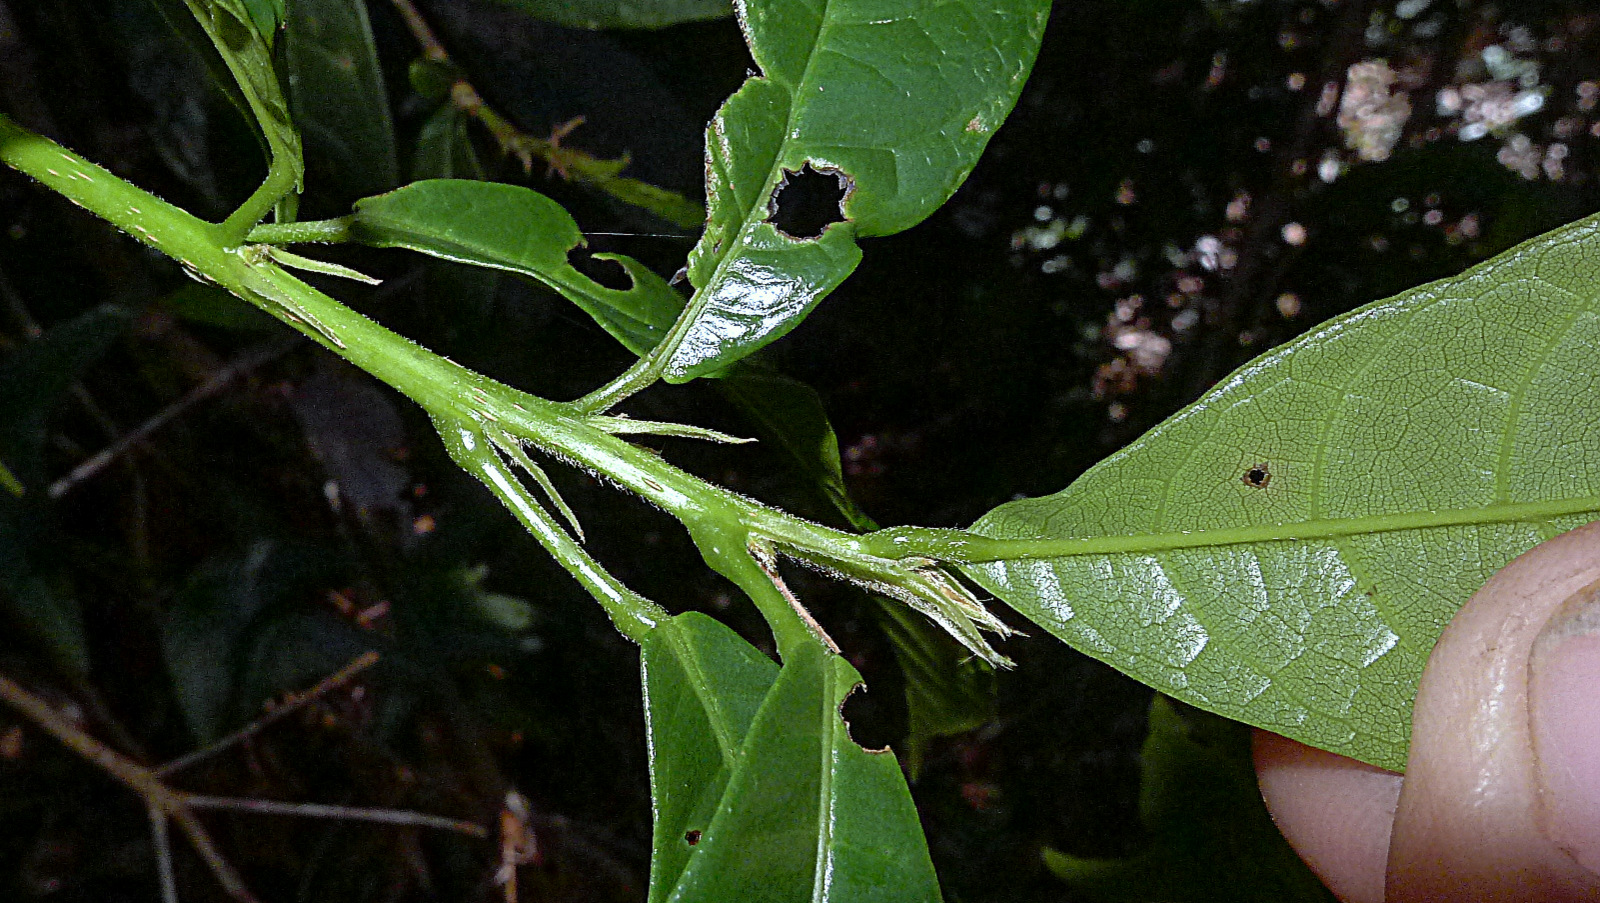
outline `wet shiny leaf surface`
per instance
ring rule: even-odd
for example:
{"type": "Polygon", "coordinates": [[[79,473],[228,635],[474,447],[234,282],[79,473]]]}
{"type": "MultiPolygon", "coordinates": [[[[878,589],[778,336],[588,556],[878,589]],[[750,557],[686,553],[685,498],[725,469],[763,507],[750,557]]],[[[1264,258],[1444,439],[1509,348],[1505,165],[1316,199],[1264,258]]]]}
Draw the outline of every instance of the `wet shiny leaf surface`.
{"type": "Polygon", "coordinates": [[[690,260],[693,319],[665,365],[665,378],[676,383],[714,372],[789,331],[856,267],[861,256],[855,238],[892,234],[914,226],[944,202],[961,183],[1014,103],[1037,51],[1048,4],[1032,0],[983,3],[964,1],[931,6],[883,0],[815,3],[790,1],[741,6],[742,23],[760,71],[720,109],[707,134],[709,223],[690,260]],[[836,178],[839,214],[818,234],[786,234],[774,223],[784,221],[784,185],[808,172],[836,178]]]}

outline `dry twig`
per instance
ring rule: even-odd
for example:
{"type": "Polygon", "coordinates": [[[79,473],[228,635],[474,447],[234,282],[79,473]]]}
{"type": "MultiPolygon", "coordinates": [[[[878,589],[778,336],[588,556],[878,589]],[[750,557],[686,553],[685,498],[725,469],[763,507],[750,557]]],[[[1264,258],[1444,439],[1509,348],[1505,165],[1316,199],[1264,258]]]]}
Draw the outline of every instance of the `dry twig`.
{"type": "Polygon", "coordinates": [[[147,767],[106,746],[41,699],[4,675],[0,675],[0,698],[60,742],[141,796],[149,813],[164,903],[178,903],[166,820],[174,820],[229,895],[241,903],[254,903],[255,899],[238,874],[214,844],[195,811],[202,808],[411,825],[449,830],[477,837],[487,836],[484,828],[474,823],[409,811],[199,795],[168,786],[164,776],[203,757],[225,749],[258,732],[263,727],[351,678],[376,660],[376,653],[368,653],[273,713],[219,743],[160,768],[147,767]]]}

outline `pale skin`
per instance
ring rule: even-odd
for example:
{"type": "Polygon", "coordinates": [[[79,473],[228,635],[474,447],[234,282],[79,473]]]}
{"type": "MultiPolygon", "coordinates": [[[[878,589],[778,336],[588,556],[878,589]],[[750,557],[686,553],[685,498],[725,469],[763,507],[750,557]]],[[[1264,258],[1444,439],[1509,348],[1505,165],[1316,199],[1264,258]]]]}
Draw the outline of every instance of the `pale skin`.
{"type": "Polygon", "coordinates": [[[1256,734],[1255,756],[1262,792],[1280,830],[1344,903],[1484,901],[1600,901],[1600,522],[1544,542],[1505,567],[1461,609],[1435,646],[1419,690],[1407,770],[1404,777],[1264,732],[1256,734]]]}

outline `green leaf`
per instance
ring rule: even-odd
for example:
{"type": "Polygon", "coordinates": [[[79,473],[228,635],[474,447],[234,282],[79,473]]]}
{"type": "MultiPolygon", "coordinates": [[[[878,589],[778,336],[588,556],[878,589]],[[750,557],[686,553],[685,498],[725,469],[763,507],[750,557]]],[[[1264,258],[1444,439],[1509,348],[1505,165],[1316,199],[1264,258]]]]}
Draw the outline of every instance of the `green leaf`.
{"type": "Polygon", "coordinates": [[[398,182],[395,142],[389,106],[365,4],[348,0],[294,0],[289,8],[282,40],[292,112],[312,164],[324,167],[323,181],[332,183],[350,199],[393,189],[398,182]]]}
{"type": "Polygon", "coordinates": [[[185,0],[191,12],[210,38],[232,74],[272,153],[274,166],[286,166],[293,175],[296,189],[303,185],[304,165],[300,137],[292,121],[274,70],[269,36],[275,32],[258,24],[256,16],[281,21],[283,4],[275,0],[185,0]]]}
{"type": "Polygon", "coordinates": [[[24,494],[25,488],[20,481],[3,462],[0,462],[0,488],[10,493],[14,496],[20,496],[24,494]]]}
{"type": "Polygon", "coordinates": [[[656,813],[649,901],[664,901],[677,883],[699,841],[715,811],[757,711],[778,675],[778,666],[718,621],[691,611],[660,624],[641,645],[641,663],[648,725],[652,790],[656,813]]]}
{"type": "Polygon", "coordinates": [[[898,764],[889,752],[867,753],[850,739],[838,708],[861,678],[846,662],[812,643],[801,643],[773,680],[773,666],[727,627],[692,612],[661,625],[642,644],[657,820],[650,900],[692,903],[727,900],[903,901],[938,900],[938,888],[917,816],[898,764]]]}
{"type": "Polygon", "coordinates": [[[699,229],[704,223],[707,215],[704,207],[676,192],[632,178],[616,176],[579,180],[587,181],[619,201],[636,206],[649,212],[667,222],[684,229],[699,229]]]}
{"type": "Polygon", "coordinates": [[[66,398],[72,385],[88,367],[104,355],[114,341],[127,327],[131,318],[126,310],[105,304],[49,329],[39,338],[16,349],[0,362],[0,457],[25,487],[43,489],[45,479],[42,452],[46,442],[49,417],[66,398]]]}
{"type": "Polygon", "coordinates": [[[362,650],[352,645],[359,632],[333,621],[317,626],[314,613],[292,603],[317,581],[333,579],[329,572],[333,562],[314,551],[259,539],[241,552],[208,561],[195,571],[178,593],[161,627],[163,654],[177,699],[189,727],[202,742],[214,741],[255,714],[261,701],[280,691],[329,674],[362,650]]]}
{"type": "Polygon", "coordinates": [[[819,396],[809,385],[747,360],[729,371],[716,385],[741,410],[767,442],[783,452],[786,459],[855,528],[866,532],[878,527],[859,507],[849,495],[844,480],[837,438],[819,396]]]}
{"type": "Polygon", "coordinates": [[[553,200],[521,186],[466,180],[432,180],[414,183],[393,192],[357,201],[350,232],[355,240],[377,247],[404,247],[443,259],[514,272],[536,279],[573,301],[630,350],[642,355],[657,343],[682,306],[682,299],[665,280],[629,257],[597,253],[594,258],[618,262],[634,282],[627,291],[605,288],[571,266],[567,253],[583,244],[583,236],[570,216],[553,200]]]}
{"type": "Polygon", "coordinates": [[[488,178],[472,144],[467,128],[467,118],[453,103],[444,103],[425,120],[418,134],[416,150],[412,162],[412,177],[417,180],[434,179],[464,179],[483,180],[488,178]]]}
{"type": "Polygon", "coordinates": [[[1048,848],[1043,851],[1047,868],[1070,885],[1075,894],[1110,903],[1143,903],[1152,899],[1176,903],[1226,901],[1243,903],[1332,903],[1333,897],[1296,854],[1275,827],[1260,796],[1251,759],[1249,728],[1190,709],[1159,695],[1151,703],[1148,734],[1142,752],[1140,816],[1151,841],[1146,849],[1126,859],[1098,860],[1070,856],[1048,848]]]}
{"type": "Polygon", "coordinates": [[[100,358],[127,326],[131,318],[125,310],[107,305],[98,307],[54,327],[35,340],[16,348],[0,364],[0,460],[4,460],[10,482],[0,500],[0,608],[49,653],[55,663],[71,676],[82,679],[88,676],[90,660],[81,607],[68,578],[71,557],[63,552],[64,542],[53,526],[45,484],[43,453],[50,419],[82,372],[100,358]]]}
{"type": "Polygon", "coordinates": [[[500,0],[539,19],[570,27],[589,29],[654,29],[679,24],[723,18],[733,14],[733,4],[728,0],[500,0]]]}
{"type": "Polygon", "coordinates": [[[967,556],[966,573],[1037,624],[1079,649],[1164,692],[1202,708],[1384,767],[1404,768],[1415,684],[1442,627],[1495,570],[1537,543],[1600,516],[1600,218],[1591,218],[1540,237],[1454,278],[1433,283],[1342,316],[1242,367],[1197,401],[1054,496],[1003,504],[973,525],[977,535],[1007,539],[967,556]]]}
{"type": "Polygon", "coordinates": [[[855,268],[861,256],[855,238],[893,234],[915,225],[950,198],[1013,105],[1035,57],[1048,11],[1048,0],[958,0],[935,4],[890,0],[773,0],[737,5],[760,75],[751,78],[726,102],[707,131],[709,226],[690,258],[689,275],[697,293],[671,347],[664,347],[663,376],[674,383],[713,373],[788,332],[855,268]],[[787,235],[775,226],[797,202],[779,189],[803,179],[821,194],[824,209],[836,200],[843,218],[817,234],[809,227],[787,235]]]}
{"type": "Polygon", "coordinates": [[[278,28],[284,24],[287,15],[286,0],[241,0],[242,6],[248,14],[256,29],[265,39],[270,48],[273,44],[278,28]]]}
{"type": "Polygon", "coordinates": [[[874,597],[873,617],[889,640],[904,677],[908,724],[905,746],[909,770],[914,781],[919,775],[925,751],[933,739],[965,733],[979,728],[994,717],[998,697],[993,667],[975,656],[931,622],[898,603],[874,597]]]}

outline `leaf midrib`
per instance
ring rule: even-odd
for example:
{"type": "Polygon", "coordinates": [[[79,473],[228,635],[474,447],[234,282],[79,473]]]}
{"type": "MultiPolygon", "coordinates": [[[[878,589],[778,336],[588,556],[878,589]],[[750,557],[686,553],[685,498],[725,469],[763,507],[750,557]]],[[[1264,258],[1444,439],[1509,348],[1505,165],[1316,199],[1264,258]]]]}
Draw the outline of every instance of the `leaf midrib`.
{"type": "Polygon", "coordinates": [[[1562,516],[1600,511],[1600,495],[1533,502],[1494,504],[1474,508],[1368,515],[1358,517],[1321,519],[1208,530],[1061,539],[1008,539],[974,535],[962,541],[961,548],[945,559],[966,563],[1153,552],[1286,541],[1303,541],[1340,538],[1387,532],[1506,523],[1538,523],[1562,516]]]}
{"type": "Polygon", "coordinates": [[[739,258],[739,250],[747,244],[752,230],[766,220],[761,214],[768,202],[783,165],[784,151],[793,140],[799,99],[817,58],[823,35],[827,30],[832,0],[823,0],[818,29],[801,76],[792,86],[786,86],[764,70],[759,77],[785,89],[788,99],[783,135],[761,190],[756,195],[752,205],[742,211],[738,230],[717,262],[704,286],[698,287],[688,305],[694,312],[692,316],[681,316],[677,322],[683,328],[674,328],[661,345],[670,345],[669,360],[676,355],[688,333],[688,324],[697,323],[718,288],[726,278],[726,272],[731,262],[739,258]]]}

